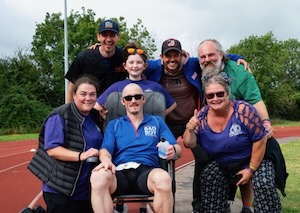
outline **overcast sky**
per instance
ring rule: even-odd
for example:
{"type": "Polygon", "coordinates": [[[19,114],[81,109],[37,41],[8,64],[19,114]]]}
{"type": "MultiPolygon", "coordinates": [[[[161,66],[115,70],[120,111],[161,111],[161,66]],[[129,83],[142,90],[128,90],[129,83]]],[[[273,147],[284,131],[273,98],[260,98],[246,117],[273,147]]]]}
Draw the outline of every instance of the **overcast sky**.
{"type": "MultiPolygon", "coordinates": [[[[252,35],[262,36],[271,30],[278,40],[286,40],[290,38],[294,38],[300,41],[300,1],[296,0],[251,0],[249,1],[237,0],[153,0],[149,1],[137,0],[67,0],[67,6],[68,14],[72,10],[81,12],[81,8],[92,9],[95,13],[97,18],[113,18],[123,16],[127,22],[127,26],[131,27],[139,18],[154,38],[156,39],[159,51],[163,41],[171,37],[180,40],[184,49],[190,52],[192,56],[196,56],[196,49],[201,40],[208,38],[214,38],[220,41],[223,45],[225,49],[245,38],[252,35]]],[[[64,4],[65,0],[0,0],[0,58],[14,55],[18,49],[30,49],[33,36],[35,32],[36,24],[44,22],[46,12],[53,13],[61,12],[64,16],[64,4]]]]}

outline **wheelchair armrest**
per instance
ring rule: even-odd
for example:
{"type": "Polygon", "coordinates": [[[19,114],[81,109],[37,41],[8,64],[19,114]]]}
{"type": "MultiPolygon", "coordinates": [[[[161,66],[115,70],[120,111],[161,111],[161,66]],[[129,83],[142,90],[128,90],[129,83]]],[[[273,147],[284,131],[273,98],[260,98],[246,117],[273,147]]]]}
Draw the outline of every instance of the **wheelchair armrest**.
{"type": "Polygon", "coordinates": [[[86,160],[86,162],[91,163],[99,163],[100,161],[99,162],[99,157],[97,156],[91,156],[93,157],[88,157],[86,160]]]}

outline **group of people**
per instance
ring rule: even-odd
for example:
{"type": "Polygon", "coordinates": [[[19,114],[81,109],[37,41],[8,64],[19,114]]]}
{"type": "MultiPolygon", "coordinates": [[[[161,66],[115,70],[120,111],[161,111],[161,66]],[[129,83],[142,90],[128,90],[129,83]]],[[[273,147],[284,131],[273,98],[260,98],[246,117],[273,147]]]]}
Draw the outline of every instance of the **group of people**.
{"type": "MultiPolygon", "coordinates": [[[[247,64],[240,55],[226,55],[218,41],[210,39],[201,42],[198,48],[198,58],[190,57],[183,52],[180,42],[172,38],[163,42],[160,59],[148,61],[145,50],[136,43],[130,43],[123,49],[116,46],[120,38],[119,25],[111,20],[105,20],[100,24],[97,38],[100,44],[79,53],[65,76],[69,81],[67,103],[53,110],[44,121],[39,136],[39,147],[28,168],[43,181],[43,194],[47,207],[47,212],[125,212],[124,208],[113,210],[112,195],[118,195],[130,192],[150,194],[154,195],[153,207],[155,212],[172,212],[173,200],[171,179],[168,173],[159,167],[158,149],[157,145],[162,137],[170,141],[167,150],[167,160],[182,156],[182,149],[178,142],[183,142],[184,146],[191,148],[195,158],[195,171],[193,185],[193,212],[226,212],[228,208],[228,200],[233,199],[237,185],[241,188],[243,204],[242,212],[251,212],[253,196],[252,188],[254,192],[254,212],[281,212],[280,200],[276,190],[275,178],[277,169],[274,162],[266,157],[267,138],[272,138],[272,128],[265,105],[254,77],[246,70],[247,64]],[[154,91],[164,94],[166,102],[166,120],[154,115],[144,114],[145,92],[154,91]],[[106,123],[106,99],[111,92],[119,92],[123,95],[120,101],[126,111],[126,115],[106,123]],[[98,156],[101,163],[94,168],[85,160],[92,156],[98,156]]],[[[282,180],[280,189],[284,195],[285,175],[282,180]]],[[[285,170],[283,157],[281,160],[281,170],[285,170]]],[[[146,212],[143,207],[140,212],[146,212]]]]}

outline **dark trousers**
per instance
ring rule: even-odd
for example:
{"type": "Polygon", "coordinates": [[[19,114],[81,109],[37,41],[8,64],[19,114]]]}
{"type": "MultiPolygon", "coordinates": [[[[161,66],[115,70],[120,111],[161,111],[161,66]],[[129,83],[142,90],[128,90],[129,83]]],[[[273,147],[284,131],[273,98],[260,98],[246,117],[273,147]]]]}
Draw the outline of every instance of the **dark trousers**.
{"type": "Polygon", "coordinates": [[[172,121],[166,121],[167,124],[173,134],[176,139],[180,136],[182,136],[186,128],[186,124],[181,124],[175,123],[172,121]]]}
{"type": "MultiPolygon", "coordinates": [[[[197,147],[193,148],[192,150],[195,160],[194,176],[193,183],[193,199],[192,203],[193,209],[199,211],[200,207],[201,195],[201,187],[200,178],[202,170],[203,170],[208,163],[209,162],[208,157],[208,156],[202,149],[198,143],[197,147]]],[[[282,159],[281,160],[283,165],[284,165],[278,172],[277,169],[275,173],[276,175],[276,179],[282,180],[279,183],[284,182],[278,187],[284,195],[284,191],[286,179],[288,175],[286,172],[285,164],[284,163],[284,159],[281,153],[280,148],[277,141],[274,137],[270,137],[267,142],[266,153],[264,157],[266,159],[268,159],[275,163],[275,168],[279,167],[276,163],[275,159],[269,157],[269,155],[273,156],[275,154],[269,154],[269,152],[274,152],[270,146],[272,145],[275,146],[275,152],[279,152],[280,155],[282,159]]],[[[277,186],[279,186],[280,185],[276,182],[277,186]]]]}
{"type": "Polygon", "coordinates": [[[50,193],[44,192],[43,195],[47,208],[46,212],[49,213],[93,213],[93,212],[90,201],[88,200],[74,200],[72,199],[68,196],[60,194],[50,193]]]}
{"type": "Polygon", "coordinates": [[[193,182],[193,198],[192,205],[195,210],[199,211],[200,207],[201,195],[201,190],[200,176],[202,171],[208,163],[209,161],[209,157],[207,153],[203,151],[203,150],[199,144],[197,144],[197,146],[195,148],[191,149],[195,159],[194,175],[193,182]]]}

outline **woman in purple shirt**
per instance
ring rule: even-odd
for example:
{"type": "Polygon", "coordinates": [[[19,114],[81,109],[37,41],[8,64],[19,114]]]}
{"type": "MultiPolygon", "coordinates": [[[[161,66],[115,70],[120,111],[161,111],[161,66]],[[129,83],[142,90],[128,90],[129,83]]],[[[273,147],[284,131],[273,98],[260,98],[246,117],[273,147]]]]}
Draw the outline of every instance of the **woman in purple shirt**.
{"type": "Polygon", "coordinates": [[[266,146],[266,131],[260,118],[257,113],[256,109],[248,103],[243,101],[230,101],[230,78],[223,72],[217,75],[210,75],[209,73],[202,78],[207,106],[203,107],[200,112],[195,111],[193,116],[186,125],[186,129],[184,135],[184,145],[189,148],[194,148],[198,142],[210,157],[210,161],[201,174],[201,208],[200,212],[223,212],[226,208],[229,197],[229,192],[231,187],[248,187],[251,180],[254,191],[254,212],[281,212],[281,206],[280,199],[275,186],[275,172],[273,163],[268,160],[263,160],[266,146]]]}

